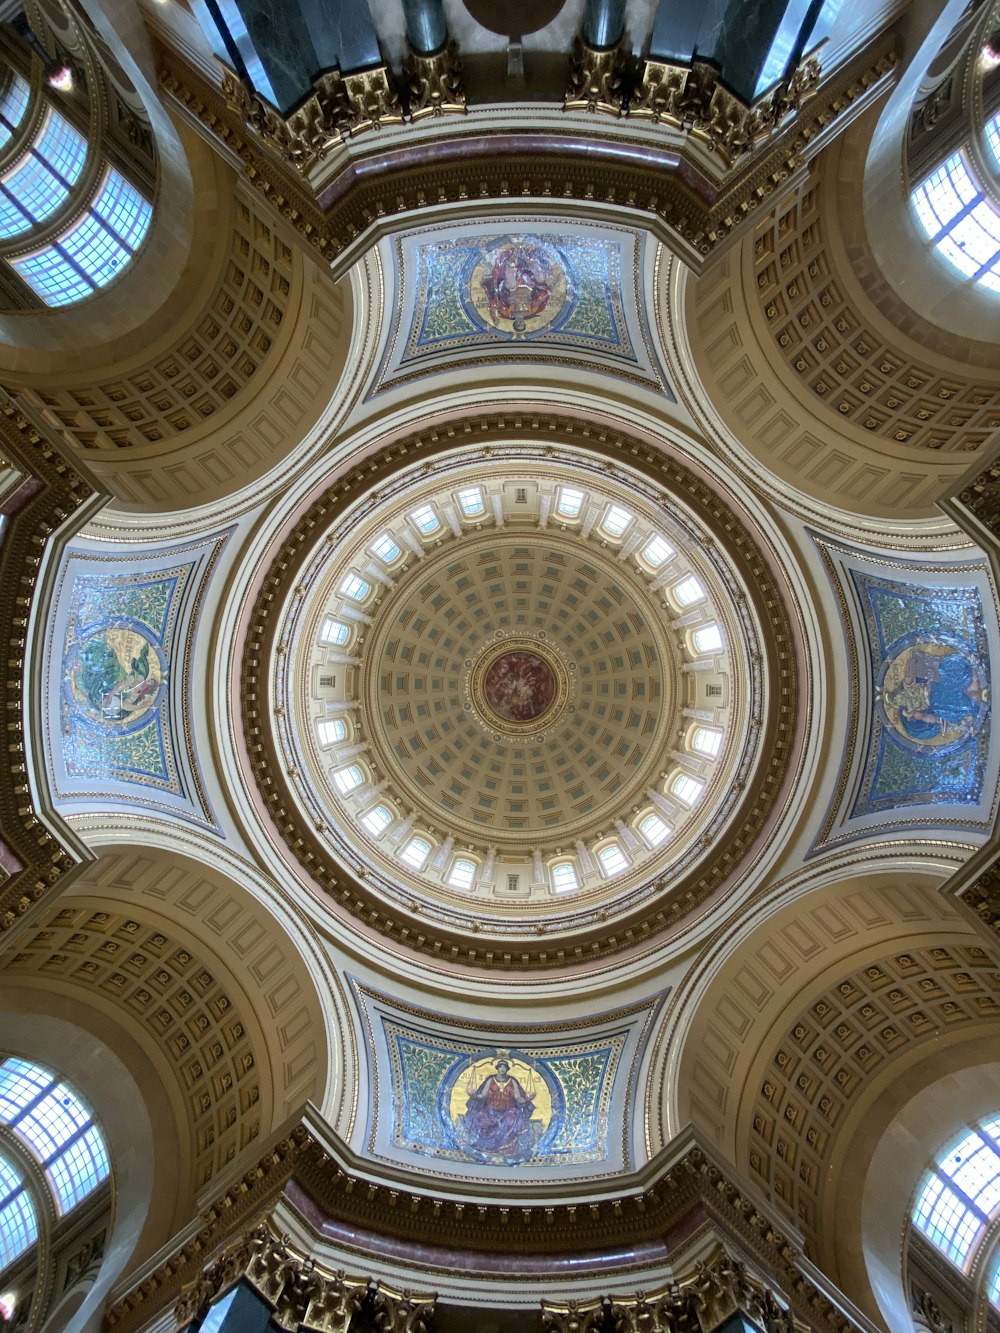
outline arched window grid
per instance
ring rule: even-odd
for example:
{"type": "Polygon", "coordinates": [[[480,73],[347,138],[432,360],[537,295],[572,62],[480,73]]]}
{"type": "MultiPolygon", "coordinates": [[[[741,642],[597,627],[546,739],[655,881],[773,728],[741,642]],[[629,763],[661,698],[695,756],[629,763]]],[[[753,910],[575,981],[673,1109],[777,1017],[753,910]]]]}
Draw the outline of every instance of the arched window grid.
{"type": "Polygon", "coordinates": [[[625,872],[629,867],[629,862],[618,843],[613,842],[605,845],[597,852],[597,858],[605,878],[612,878],[625,872]]]}
{"type": "Polygon", "coordinates": [[[552,888],[554,892],[559,893],[572,891],[580,887],[580,881],[575,865],[572,861],[561,861],[552,865],[550,871],[552,888]]]}
{"type": "Polygon", "coordinates": [[[988,197],[966,150],[961,148],[948,156],[911,191],[911,202],[922,231],[929,242],[960,274],[990,290],[1000,291],[1000,211],[988,197]]]}
{"type": "Polygon", "coordinates": [[[943,1152],[929,1170],[919,1190],[912,1214],[913,1224],[928,1240],[960,1269],[967,1272],[975,1251],[992,1219],[1000,1213],[1000,1122],[999,1118],[974,1122],[962,1138],[943,1152]]]}
{"type": "Polygon", "coordinates": [[[415,836],[410,838],[399,852],[399,859],[416,871],[422,871],[426,865],[432,850],[431,842],[419,836],[415,836]]]}
{"type": "Polygon", "coordinates": [[[28,1148],[43,1169],[61,1213],[67,1213],[97,1188],[110,1174],[110,1164],[104,1139],[89,1111],[72,1090],[48,1071],[31,1063],[12,1057],[0,1064],[0,1119],[28,1148]]]}
{"type": "Polygon", "coordinates": [[[695,574],[688,574],[672,587],[671,591],[674,599],[681,608],[685,610],[707,599],[707,592],[695,574]]]}
{"type": "Polygon", "coordinates": [[[92,151],[93,125],[83,134],[52,101],[15,72],[0,99],[0,154],[6,149],[10,164],[0,174],[0,243],[6,242],[4,257],[9,268],[46,307],[68,306],[103,289],[128,266],[145,239],[152,220],[152,204],[146,196],[149,184],[139,187],[101,151],[92,151]],[[25,87],[28,91],[27,110],[21,111],[25,87]]]}
{"type": "Polygon", "coordinates": [[[361,815],[360,821],[365,828],[372,837],[378,839],[394,821],[394,816],[390,809],[381,803],[361,815]]]}
{"type": "Polygon", "coordinates": [[[556,513],[559,517],[565,519],[574,519],[579,517],[584,505],[586,497],[583,491],[571,487],[561,486],[557,489],[556,513]]]}
{"type": "Polygon", "coordinates": [[[19,132],[31,99],[31,89],[28,81],[16,71],[11,71],[11,76],[4,91],[0,95],[0,154],[19,132]]]}
{"type": "Polygon", "coordinates": [[[670,826],[654,811],[649,811],[641,817],[637,825],[639,833],[647,845],[652,849],[659,847],[670,835],[670,826]]]}
{"type": "Polygon", "coordinates": [[[988,1280],[987,1295],[990,1303],[1000,1311],[1000,1249],[998,1249],[994,1256],[992,1271],[988,1280]]]}
{"type": "Polygon", "coordinates": [[[355,763],[333,773],[333,780],[341,796],[346,797],[357,788],[363,785],[365,779],[362,769],[355,763]]]}
{"type": "Polygon", "coordinates": [[[387,565],[393,564],[402,553],[401,548],[390,532],[386,531],[374,541],[369,549],[380,561],[387,565]]]}
{"type": "Polygon", "coordinates": [[[319,635],[320,643],[330,646],[340,646],[347,643],[350,636],[350,627],[343,622],[331,617],[326,617],[321,624],[319,635]]]}
{"type": "Polygon", "coordinates": [[[690,734],[689,741],[689,748],[700,756],[715,759],[718,755],[722,746],[723,733],[719,728],[701,725],[697,725],[690,734]]]}
{"type": "Polygon", "coordinates": [[[0,1271],[4,1270],[31,1247],[38,1239],[38,1222],[37,1213],[26,1180],[7,1158],[0,1154],[0,1271]]]}
{"type": "Polygon", "coordinates": [[[326,746],[332,745],[346,740],[348,735],[347,724],[343,719],[319,719],[316,724],[318,738],[321,745],[326,746]]]}
{"type": "Polygon", "coordinates": [[[475,861],[465,857],[458,857],[453,861],[447,878],[447,882],[449,886],[465,890],[471,889],[475,881],[478,867],[475,861]]]}

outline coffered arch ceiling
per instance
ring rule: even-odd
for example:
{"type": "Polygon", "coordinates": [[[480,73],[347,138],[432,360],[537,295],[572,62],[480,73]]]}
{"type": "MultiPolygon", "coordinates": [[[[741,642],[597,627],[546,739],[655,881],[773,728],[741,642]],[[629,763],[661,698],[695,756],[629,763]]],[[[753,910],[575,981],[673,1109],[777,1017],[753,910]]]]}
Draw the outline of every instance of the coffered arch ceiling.
{"type": "MultiPolygon", "coordinates": [[[[336,1095],[328,1085],[328,1019],[335,1026],[336,1005],[324,1005],[298,951],[266,910],[226,877],[175,854],[108,849],[76,880],[73,891],[38,919],[1,963],[0,976],[5,983],[82,1000],[100,1013],[99,1027],[109,1031],[120,1021],[129,1039],[143,1046],[166,1083],[185,1147],[178,1178],[189,1201],[252,1140],[264,1137],[306,1098],[336,1106],[336,1095]]],[[[349,1050],[338,1033],[335,1078],[341,1080],[349,1050]]]]}
{"type": "Polygon", "coordinates": [[[675,290],[661,288],[660,303],[677,302],[666,336],[681,338],[680,394],[712,433],[715,414],[730,448],[748,451],[794,493],[874,519],[931,519],[936,501],[957,482],[1000,424],[1000,364],[990,343],[943,332],[913,312],[877,276],[862,218],[859,178],[878,111],[872,111],[824,153],[800,186],[757,223],[755,230],[696,279],[674,268],[675,290]]]}
{"type": "MultiPolygon", "coordinates": [[[[691,1120],[714,1136],[802,1232],[813,1256],[822,1263],[833,1253],[833,1229],[826,1225],[839,1192],[861,1193],[854,1137],[864,1107],[905,1085],[913,1091],[931,1078],[930,1060],[952,1069],[969,1059],[970,1041],[988,1045],[1000,1029],[1000,955],[940,892],[931,876],[914,873],[859,877],[812,891],[806,898],[774,912],[736,943],[729,958],[707,971],[691,1023],[681,1032],[668,1021],[658,1045],[650,1082],[652,1147],[665,1127],[691,1120]]],[[[674,1004],[675,1016],[686,1008],[684,992],[701,970],[696,965],[674,1004]]]]}

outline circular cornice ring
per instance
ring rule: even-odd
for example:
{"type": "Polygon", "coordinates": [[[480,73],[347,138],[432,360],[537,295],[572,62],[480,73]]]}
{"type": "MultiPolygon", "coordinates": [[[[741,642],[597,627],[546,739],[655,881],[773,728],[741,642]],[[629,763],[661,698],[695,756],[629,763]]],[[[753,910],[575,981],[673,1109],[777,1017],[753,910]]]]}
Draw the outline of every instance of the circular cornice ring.
{"type": "Polygon", "coordinates": [[[311,888],[398,945],[466,965],[517,969],[585,964],[680,929],[693,911],[737,889],[762,851],[766,830],[780,812],[779,800],[798,748],[798,644],[782,590],[764,550],[763,537],[694,468],[640,438],[606,431],[566,416],[487,413],[462,419],[458,451],[455,434],[438,425],[399,438],[334,481],[299,518],[272,559],[250,612],[241,670],[242,717],[248,760],[262,801],[283,840],[285,853],[311,888]],[[740,615],[759,625],[760,676],[767,681],[766,701],[755,691],[751,717],[756,739],[752,760],[739,767],[713,827],[726,830],[724,847],[707,830],[665,883],[654,879],[640,886],[613,920],[605,910],[550,920],[536,936],[511,938],[469,935],[462,918],[429,920],[399,900],[387,902],[370,872],[360,861],[349,869],[332,858],[321,818],[311,824],[301,808],[300,773],[285,768],[275,733],[284,719],[272,716],[268,682],[272,663],[289,650],[279,640],[280,608],[302,594],[301,571],[334,525],[366,495],[392,488],[403,473],[425,475],[455,459],[483,462],[517,453],[543,460],[563,447],[580,451],[580,467],[621,480],[623,466],[686,507],[712,533],[707,545],[717,545],[737,577],[732,594],[740,615]]]}

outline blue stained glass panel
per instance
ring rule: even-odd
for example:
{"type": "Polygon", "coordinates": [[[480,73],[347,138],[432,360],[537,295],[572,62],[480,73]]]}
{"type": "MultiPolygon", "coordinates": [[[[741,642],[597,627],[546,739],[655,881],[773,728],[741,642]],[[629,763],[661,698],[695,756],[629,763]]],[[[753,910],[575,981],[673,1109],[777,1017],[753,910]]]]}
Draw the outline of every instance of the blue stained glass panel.
{"type": "Polygon", "coordinates": [[[52,1083],[52,1076],[46,1071],[30,1063],[9,1057],[0,1067],[0,1119],[9,1124],[52,1083]]]}
{"type": "Polygon", "coordinates": [[[106,226],[92,214],[88,214],[59,241],[59,246],[96,286],[106,285],[131,256],[106,226]]]}
{"type": "Polygon", "coordinates": [[[36,222],[43,220],[59,209],[69,197],[69,189],[41,158],[31,153],[2,180],[4,187],[31,219],[36,222]]]}
{"type": "Polygon", "coordinates": [[[47,1174],[58,1199],[62,1213],[68,1212],[94,1190],[109,1174],[109,1164],[106,1149],[102,1138],[96,1127],[92,1125],[83,1136],[71,1143],[47,1168],[47,1174]]]}
{"type": "Polygon", "coordinates": [[[4,1268],[25,1251],[34,1243],[38,1236],[37,1219],[34,1206],[26,1190],[22,1188],[19,1192],[12,1196],[0,1210],[0,1268],[4,1268]]]}

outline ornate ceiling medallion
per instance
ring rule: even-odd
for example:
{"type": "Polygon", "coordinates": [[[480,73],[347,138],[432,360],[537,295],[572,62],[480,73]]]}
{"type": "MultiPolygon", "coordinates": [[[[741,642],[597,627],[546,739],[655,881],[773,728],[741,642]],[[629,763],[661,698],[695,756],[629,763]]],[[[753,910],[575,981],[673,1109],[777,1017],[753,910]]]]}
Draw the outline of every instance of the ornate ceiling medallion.
{"type": "Polygon", "coordinates": [[[547,642],[547,631],[515,635],[504,629],[497,629],[492,640],[484,643],[475,656],[465,660],[464,665],[468,673],[465,682],[466,707],[498,742],[505,736],[540,744],[546,740],[546,729],[555,725],[566,708],[575,711],[571,696],[577,665],[573,660],[567,661],[555,645],[547,642]]]}

